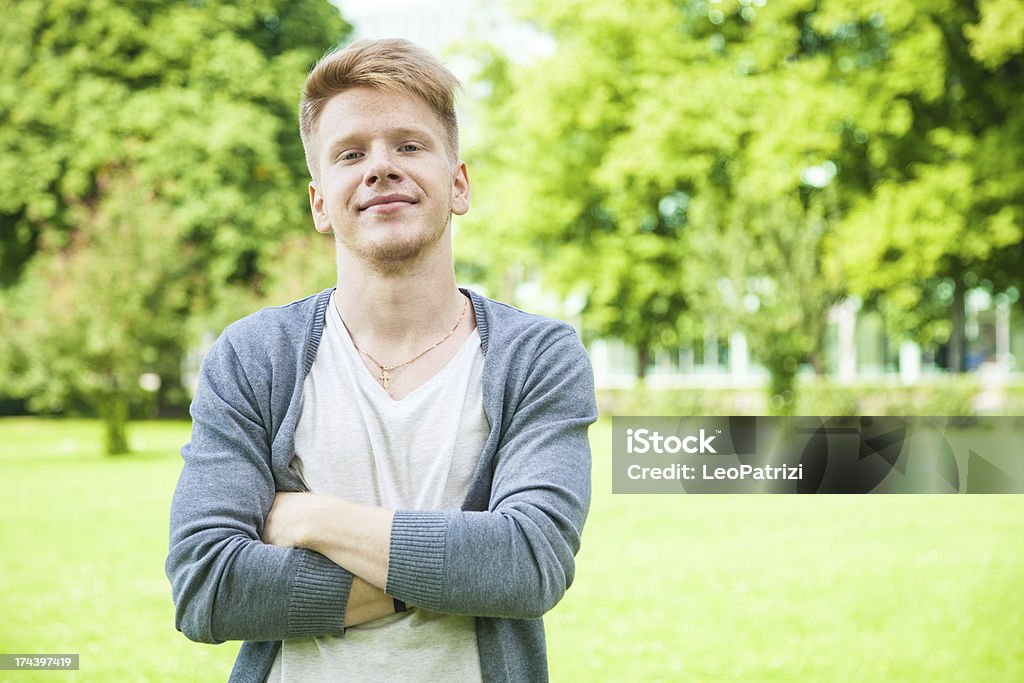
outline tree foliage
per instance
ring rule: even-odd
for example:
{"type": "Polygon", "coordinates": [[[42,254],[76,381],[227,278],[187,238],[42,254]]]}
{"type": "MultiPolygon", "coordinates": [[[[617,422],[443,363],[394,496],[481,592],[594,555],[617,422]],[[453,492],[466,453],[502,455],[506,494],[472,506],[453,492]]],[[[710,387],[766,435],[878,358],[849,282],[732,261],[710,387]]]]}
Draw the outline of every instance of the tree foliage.
{"type": "Polygon", "coordinates": [[[845,295],[882,296],[898,311],[917,311],[930,282],[972,270],[1005,284],[1020,282],[1021,204],[1021,54],[1019,25],[1019,3],[938,0],[892,3],[840,0],[568,2],[530,4],[524,15],[555,42],[554,53],[522,64],[492,60],[481,75],[494,91],[487,112],[495,136],[479,152],[480,174],[494,189],[481,201],[492,204],[474,233],[500,237],[536,264],[560,291],[582,291],[589,296],[583,320],[594,334],[620,337],[640,346],[671,346],[705,328],[744,331],[755,354],[771,372],[775,405],[782,413],[792,408],[795,366],[808,361],[818,367],[825,311],[845,295]]]}
{"type": "Polygon", "coordinates": [[[192,319],[232,305],[240,293],[257,289],[282,236],[306,228],[308,212],[302,191],[307,175],[295,120],[300,87],[312,62],[346,35],[348,27],[326,0],[253,0],[237,3],[195,2],[114,2],[107,0],[26,1],[6,4],[0,24],[0,299],[5,300],[5,349],[0,360],[16,377],[16,388],[40,406],[56,407],[82,398],[116,416],[138,398],[138,376],[145,370],[176,380],[192,319]]]}
{"type": "Polygon", "coordinates": [[[915,335],[919,341],[951,341],[954,369],[962,369],[961,341],[965,290],[985,280],[990,289],[1003,290],[1024,285],[1024,262],[1021,247],[1024,236],[1024,137],[1024,14],[1018,2],[921,1],[897,9],[884,4],[836,3],[837,10],[815,25],[819,33],[834,33],[846,27],[872,27],[878,42],[886,47],[887,58],[878,69],[851,69],[842,78],[867,96],[850,118],[857,154],[850,159],[848,175],[855,175],[866,190],[854,198],[836,234],[835,260],[854,294],[875,298],[894,332],[915,335]]]}

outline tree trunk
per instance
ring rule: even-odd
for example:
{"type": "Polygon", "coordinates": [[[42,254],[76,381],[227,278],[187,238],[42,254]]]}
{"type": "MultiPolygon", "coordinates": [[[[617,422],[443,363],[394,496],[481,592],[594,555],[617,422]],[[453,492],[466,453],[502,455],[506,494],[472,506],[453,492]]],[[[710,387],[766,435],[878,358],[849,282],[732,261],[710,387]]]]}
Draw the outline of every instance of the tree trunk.
{"type": "Polygon", "coordinates": [[[650,357],[650,346],[646,343],[641,343],[637,348],[637,364],[636,375],[638,380],[644,380],[646,376],[646,372],[650,357]]]}
{"type": "Polygon", "coordinates": [[[129,452],[127,437],[128,402],[124,394],[115,389],[102,399],[100,412],[104,424],[105,444],[105,450],[108,455],[123,454],[129,452]]]}
{"type": "Polygon", "coordinates": [[[962,373],[965,369],[964,359],[965,345],[965,294],[963,282],[956,282],[950,316],[952,329],[948,344],[949,348],[948,359],[950,373],[962,373]]]}
{"type": "Polygon", "coordinates": [[[159,373],[160,379],[160,386],[156,393],[156,417],[161,420],[170,418],[179,419],[188,417],[188,402],[183,394],[181,372],[181,353],[174,349],[163,352],[169,357],[169,361],[161,363],[163,370],[159,373]]]}

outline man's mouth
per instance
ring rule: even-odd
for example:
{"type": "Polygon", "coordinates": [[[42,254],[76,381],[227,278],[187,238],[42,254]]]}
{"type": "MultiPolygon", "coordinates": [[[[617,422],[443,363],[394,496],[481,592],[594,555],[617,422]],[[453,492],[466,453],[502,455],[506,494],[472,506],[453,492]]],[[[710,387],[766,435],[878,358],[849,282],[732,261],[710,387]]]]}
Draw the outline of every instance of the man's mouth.
{"type": "Polygon", "coordinates": [[[372,209],[376,212],[380,212],[384,213],[397,210],[415,204],[416,200],[408,195],[394,194],[376,196],[360,206],[360,211],[364,211],[372,209]]]}

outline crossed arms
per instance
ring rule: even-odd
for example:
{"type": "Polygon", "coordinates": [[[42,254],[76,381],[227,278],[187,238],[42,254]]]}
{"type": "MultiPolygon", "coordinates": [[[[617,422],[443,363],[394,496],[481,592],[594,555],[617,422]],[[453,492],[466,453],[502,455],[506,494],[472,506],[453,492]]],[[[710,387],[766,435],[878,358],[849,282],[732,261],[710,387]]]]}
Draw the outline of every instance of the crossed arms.
{"type": "Polygon", "coordinates": [[[170,545],[166,568],[175,600],[177,625],[190,639],[214,643],[229,640],[270,640],[343,634],[344,627],[391,612],[391,594],[412,605],[435,611],[495,618],[537,618],[553,606],[571,583],[590,493],[587,427],[597,418],[589,363],[578,339],[566,326],[551,326],[514,349],[492,347],[492,355],[516,355],[502,381],[484,393],[492,428],[483,452],[491,477],[474,480],[463,511],[386,510],[312,494],[281,495],[274,509],[278,485],[300,487],[286,480],[294,422],[289,427],[287,405],[295,406],[302,379],[302,362],[273,361],[256,335],[226,332],[206,357],[193,407],[193,440],[182,450],[185,463],[172,503],[170,545]]]}
{"type": "Polygon", "coordinates": [[[394,611],[393,598],[385,593],[390,533],[394,510],[360,504],[330,496],[307,493],[282,492],[277,494],[264,526],[262,540],[275,546],[302,548],[318,552],[354,574],[345,612],[345,628],[387,615],[394,611]]]}

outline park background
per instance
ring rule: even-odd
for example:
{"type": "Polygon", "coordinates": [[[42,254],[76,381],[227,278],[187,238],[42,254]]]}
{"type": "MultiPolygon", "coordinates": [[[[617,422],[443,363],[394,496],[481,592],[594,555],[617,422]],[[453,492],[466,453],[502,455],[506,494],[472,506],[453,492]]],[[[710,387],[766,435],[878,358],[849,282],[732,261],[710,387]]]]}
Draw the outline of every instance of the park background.
{"type": "Polygon", "coordinates": [[[1024,626],[1024,505],[1017,496],[780,497],[611,496],[609,417],[614,414],[1023,414],[1024,337],[1024,6],[1015,0],[863,2],[827,0],[484,2],[344,2],[267,0],[231,3],[21,0],[0,9],[0,415],[0,652],[80,652],[79,673],[0,672],[0,680],[225,680],[238,646],[192,644],[175,631],[164,565],[170,497],[188,436],[187,407],[201,356],[225,324],[264,305],[281,304],[333,284],[332,243],[311,230],[295,111],[304,74],[325,49],[361,36],[405,35],[440,53],[464,81],[462,146],[474,184],[473,210],[454,224],[459,282],[524,308],[566,319],[576,325],[594,360],[602,418],[592,431],[595,495],[574,586],[546,620],[554,680],[731,681],[1020,680],[1024,675],[1019,636],[1024,626]]]}

